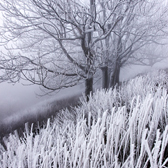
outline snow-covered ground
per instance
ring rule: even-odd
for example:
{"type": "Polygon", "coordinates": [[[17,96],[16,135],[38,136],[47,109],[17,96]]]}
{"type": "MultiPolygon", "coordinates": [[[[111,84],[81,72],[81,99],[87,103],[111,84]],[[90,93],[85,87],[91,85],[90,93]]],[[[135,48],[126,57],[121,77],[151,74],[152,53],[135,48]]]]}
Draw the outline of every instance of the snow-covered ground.
{"type": "Polygon", "coordinates": [[[168,167],[168,95],[167,91],[168,85],[168,76],[165,71],[156,71],[142,76],[138,76],[124,84],[118,91],[117,89],[106,91],[101,90],[94,93],[94,95],[87,104],[86,101],[82,100],[82,106],[77,108],[73,111],[63,110],[51,124],[49,119],[46,128],[41,129],[38,135],[34,135],[27,127],[23,138],[19,138],[17,132],[4,139],[7,148],[6,152],[1,146],[0,151],[0,167],[17,168],[21,168],[25,167],[32,168],[41,167],[45,168],[58,167],[64,168],[68,167],[73,168],[79,167],[94,168],[102,167],[107,168],[111,167],[118,168],[142,168],[140,167],[161,168],[168,167]]]}

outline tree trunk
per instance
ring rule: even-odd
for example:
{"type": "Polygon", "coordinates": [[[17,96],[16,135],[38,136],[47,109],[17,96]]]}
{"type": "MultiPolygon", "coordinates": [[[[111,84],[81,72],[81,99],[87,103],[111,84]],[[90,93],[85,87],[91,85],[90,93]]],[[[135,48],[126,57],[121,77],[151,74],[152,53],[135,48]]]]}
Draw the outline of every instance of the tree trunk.
{"type": "Polygon", "coordinates": [[[93,93],[93,77],[90,78],[87,78],[85,81],[85,94],[87,102],[89,101],[90,94],[91,96],[93,93]]]}
{"type": "Polygon", "coordinates": [[[114,88],[114,86],[119,85],[119,81],[120,71],[120,64],[118,63],[117,62],[115,68],[113,72],[111,72],[110,81],[110,87],[114,88]]]}
{"type": "Polygon", "coordinates": [[[108,67],[106,66],[101,68],[102,72],[102,88],[104,89],[108,89],[108,67]]]}

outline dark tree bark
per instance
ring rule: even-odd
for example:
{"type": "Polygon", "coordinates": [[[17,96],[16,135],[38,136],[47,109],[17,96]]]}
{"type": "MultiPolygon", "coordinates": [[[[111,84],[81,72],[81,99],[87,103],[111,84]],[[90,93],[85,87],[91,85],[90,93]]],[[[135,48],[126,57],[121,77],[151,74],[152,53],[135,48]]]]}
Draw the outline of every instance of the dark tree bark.
{"type": "MultiPolygon", "coordinates": [[[[91,51],[90,45],[91,45],[93,38],[93,32],[91,31],[89,32],[88,33],[83,35],[83,39],[81,41],[81,45],[86,58],[87,65],[86,74],[88,76],[85,80],[85,94],[87,102],[89,101],[90,95],[94,94],[93,93],[93,73],[92,76],[89,72],[91,69],[92,71],[93,61],[93,53],[91,51]]],[[[95,4],[95,0],[90,0],[90,13],[92,17],[93,20],[95,17],[95,8],[96,10],[95,4]]],[[[89,26],[92,27],[93,25],[92,26],[92,21],[91,21],[89,26]]]]}
{"type": "Polygon", "coordinates": [[[109,87],[115,88],[114,87],[114,86],[119,85],[119,81],[120,71],[120,67],[121,69],[120,63],[117,62],[115,68],[113,72],[111,72],[110,81],[109,87]]]}
{"type": "Polygon", "coordinates": [[[104,89],[108,89],[108,84],[109,86],[108,82],[109,84],[108,75],[108,68],[109,67],[105,66],[101,68],[102,72],[102,88],[104,89]]]}
{"type": "Polygon", "coordinates": [[[85,81],[85,94],[87,102],[89,101],[90,93],[92,96],[93,92],[93,77],[89,78],[88,77],[85,81]]]}

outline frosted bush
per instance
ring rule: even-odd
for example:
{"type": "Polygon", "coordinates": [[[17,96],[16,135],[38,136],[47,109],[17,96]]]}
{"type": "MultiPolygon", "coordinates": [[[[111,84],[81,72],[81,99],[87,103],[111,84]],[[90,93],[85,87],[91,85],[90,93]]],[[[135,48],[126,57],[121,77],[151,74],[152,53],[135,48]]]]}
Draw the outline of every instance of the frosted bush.
{"type": "Polygon", "coordinates": [[[144,75],[142,75],[138,76],[133,79],[129,80],[125,85],[121,87],[121,94],[123,95],[123,99],[130,99],[135,95],[146,96],[146,94],[150,92],[151,94],[156,95],[155,92],[158,91],[158,88],[163,88],[168,89],[168,76],[164,70],[157,70],[150,72],[144,75]]]}

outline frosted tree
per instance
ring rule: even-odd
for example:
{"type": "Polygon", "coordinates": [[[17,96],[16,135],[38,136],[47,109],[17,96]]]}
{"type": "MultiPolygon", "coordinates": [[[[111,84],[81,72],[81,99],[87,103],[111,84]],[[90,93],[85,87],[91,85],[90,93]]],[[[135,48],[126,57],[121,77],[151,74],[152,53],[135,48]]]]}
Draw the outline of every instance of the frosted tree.
{"type": "Polygon", "coordinates": [[[86,96],[92,91],[93,76],[95,72],[94,61],[95,55],[90,45],[92,38],[93,22],[95,18],[94,13],[95,13],[94,0],[90,0],[90,5],[84,4],[75,0],[70,1],[66,0],[61,0],[57,1],[53,0],[35,0],[21,1],[17,0],[9,1],[4,0],[0,2],[1,8],[3,12],[4,25],[1,32],[2,38],[1,43],[5,44],[8,52],[1,58],[0,67],[3,73],[1,77],[1,81],[8,80],[12,82],[17,82],[22,78],[27,80],[34,84],[42,86],[48,90],[54,91],[63,88],[71,87],[77,84],[81,80],[86,80],[86,96]]]}
{"type": "Polygon", "coordinates": [[[135,0],[136,1],[128,0],[110,0],[106,1],[98,0],[79,1],[75,0],[28,0],[24,1],[14,0],[1,0],[0,5],[0,10],[2,11],[4,23],[1,27],[1,43],[7,50],[1,55],[0,62],[0,82],[6,81],[17,82],[21,79],[27,80],[34,84],[40,85],[47,90],[53,91],[74,86],[81,81],[85,81],[85,94],[88,101],[88,96],[93,90],[93,80],[95,72],[100,68],[102,69],[104,82],[103,87],[105,88],[113,86],[118,83],[120,68],[134,58],[138,58],[133,54],[140,48],[155,39],[156,35],[161,35],[163,28],[167,26],[164,18],[166,11],[161,12],[156,16],[160,6],[153,1],[135,0]]]}
{"type": "Polygon", "coordinates": [[[96,61],[97,60],[96,45],[99,41],[104,40],[116,26],[118,22],[122,19],[122,15],[118,15],[114,21],[110,26],[108,31],[104,31],[105,27],[107,27],[108,23],[114,16],[115,12],[121,6],[117,3],[114,10],[110,11],[108,18],[102,22],[99,21],[103,11],[100,10],[99,4],[92,0],[88,2],[82,2],[74,0],[68,1],[70,0],[30,0],[26,1],[12,0],[13,1],[5,0],[0,1],[1,10],[3,13],[4,25],[1,29],[1,43],[7,46],[7,52],[0,58],[0,68],[2,73],[0,81],[9,80],[12,82],[17,82],[22,78],[27,80],[34,84],[40,85],[49,90],[55,91],[55,90],[74,86],[81,80],[85,80],[85,93],[87,97],[93,89],[93,77],[98,67],[96,61]],[[95,33],[99,31],[99,36],[95,33]]]}
{"type": "MultiPolygon", "coordinates": [[[[103,88],[112,87],[119,83],[119,78],[120,72],[120,68],[128,64],[137,64],[150,65],[155,63],[165,58],[166,57],[160,54],[156,55],[159,52],[153,53],[149,52],[149,46],[153,46],[159,48],[164,44],[165,39],[167,39],[167,34],[166,30],[168,25],[167,18],[168,11],[167,4],[165,1],[150,1],[137,0],[133,1],[122,1],[119,10],[117,10],[113,18],[106,28],[108,30],[111,24],[117,15],[122,15],[123,16],[116,26],[110,34],[105,40],[100,42],[98,46],[99,55],[101,59],[100,62],[100,67],[102,71],[103,84],[103,88]],[[142,51],[146,50],[146,54],[142,51]]],[[[111,11],[117,2],[112,1],[108,5],[108,9],[111,11]]],[[[102,9],[106,8],[107,2],[99,0],[99,2],[102,9]]],[[[108,11],[104,10],[102,18],[105,20],[108,16],[108,11]]]]}

